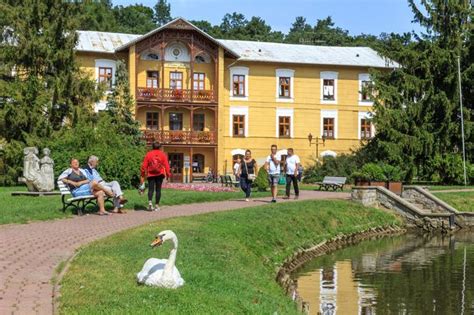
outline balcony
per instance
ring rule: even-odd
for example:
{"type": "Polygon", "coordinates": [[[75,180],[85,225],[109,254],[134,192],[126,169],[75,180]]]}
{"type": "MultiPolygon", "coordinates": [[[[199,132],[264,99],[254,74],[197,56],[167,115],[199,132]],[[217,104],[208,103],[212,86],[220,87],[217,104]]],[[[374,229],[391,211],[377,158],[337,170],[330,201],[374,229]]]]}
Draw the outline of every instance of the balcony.
{"type": "Polygon", "coordinates": [[[162,144],[183,144],[188,145],[192,144],[203,145],[217,145],[216,132],[214,131],[175,131],[147,130],[143,130],[143,137],[148,144],[150,144],[154,141],[158,141],[162,144]]]}
{"type": "Polygon", "coordinates": [[[137,90],[136,97],[138,101],[153,101],[176,102],[181,102],[186,103],[186,102],[209,103],[217,103],[214,90],[203,90],[181,89],[159,88],[152,88],[138,87],[137,90]]]}

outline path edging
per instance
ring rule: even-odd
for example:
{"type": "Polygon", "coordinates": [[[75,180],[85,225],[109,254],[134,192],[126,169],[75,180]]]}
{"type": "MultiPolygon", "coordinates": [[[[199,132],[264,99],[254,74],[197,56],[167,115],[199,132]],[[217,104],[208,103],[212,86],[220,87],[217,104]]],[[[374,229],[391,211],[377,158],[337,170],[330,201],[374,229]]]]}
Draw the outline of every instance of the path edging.
{"type": "Polygon", "coordinates": [[[383,226],[371,228],[358,232],[347,234],[342,234],[325,241],[306,249],[302,249],[297,251],[286,259],[281,266],[277,268],[276,281],[284,290],[286,295],[290,296],[296,303],[298,310],[304,313],[309,313],[309,304],[301,299],[297,291],[297,281],[291,277],[291,274],[304,264],[317,257],[322,256],[334,251],[350,245],[353,245],[365,240],[391,235],[399,235],[407,232],[407,228],[396,225],[389,225],[387,226],[383,226]]]}

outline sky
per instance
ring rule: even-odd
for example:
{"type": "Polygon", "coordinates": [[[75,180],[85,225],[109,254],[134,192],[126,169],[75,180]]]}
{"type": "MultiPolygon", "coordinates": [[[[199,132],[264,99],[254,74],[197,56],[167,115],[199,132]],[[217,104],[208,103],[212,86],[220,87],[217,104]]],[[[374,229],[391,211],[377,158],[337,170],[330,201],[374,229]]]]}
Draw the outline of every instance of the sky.
{"type": "MultiPolygon", "coordinates": [[[[297,16],[304,16],[309,24],[314,25],[316,20],[331,16],[336,26],[349,30],[351,35],[366,34],[378,35],[383,32],[391,32],[400,33],[420,30],[418,25],[412,23],[413,15],[406,0],[238,0],[167,0],[171,5],[171,17],[182,17],[189,20],[206,20],[213,24],[220,24],[223,17],[226,13],[238,12],[244,14],[248,20],[253,16],[258,16],[264,19],[273,29],[287,33],[297,16]]],[[[156,4],[158,0],[143,0],[139,1],[123,0],[113,0],[113,5],[120,5],[141,4],[152,7],[156,4]]]]}

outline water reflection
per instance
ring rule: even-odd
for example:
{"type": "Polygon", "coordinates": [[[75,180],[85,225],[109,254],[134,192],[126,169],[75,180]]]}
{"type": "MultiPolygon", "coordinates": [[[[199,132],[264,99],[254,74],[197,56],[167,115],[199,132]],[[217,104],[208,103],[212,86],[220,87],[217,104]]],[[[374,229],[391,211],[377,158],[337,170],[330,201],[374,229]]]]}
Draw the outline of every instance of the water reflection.
{"type": "Polygon", "coordinates": [[[361,315],[384,314],[474,314],[474,233],[464,233],[443,237],[439,236],[430,238],[414,235],[406,235],[363,242],[316,259],[304,266],[295,276],[298,280],[298,292],[304,301],[309,303],[310,314],[320,314],[329,315],[338,314],[347,315],[354,314],[361,315]]]}

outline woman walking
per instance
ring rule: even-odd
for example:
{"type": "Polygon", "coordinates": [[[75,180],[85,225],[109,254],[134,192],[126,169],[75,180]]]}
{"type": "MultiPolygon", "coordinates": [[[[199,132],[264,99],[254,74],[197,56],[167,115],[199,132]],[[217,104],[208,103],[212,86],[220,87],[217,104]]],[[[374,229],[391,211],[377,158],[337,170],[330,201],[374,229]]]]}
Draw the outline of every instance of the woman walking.
{"type": "Polygon", "coordinates": [[[245,193],[245,201],[248,202],[251,194],[251,189],[252,183],[256,177],[256,170],[258,169],[256,161],[251,157],[251,151],[247,149],[245,152],[245,156],[240,165],[239,173],[240,175],[240,184],[241,188],[245,193]]]}
{"type": "Polygon", "coordinates": [[[160,209],[159,205],[161,197],[161,189],[163,181],[166,176],[167,180],[171,176],[169,163],[166,154],[161,151],[161,144],[155,141],[152,145],[152,150],[147,153],[143,161],[141,168],[140,190],[144,192],[145,184],[144,186],[145,176],[146,176],[148,183],[148,211],[159,211],[160,209]],[[152,205],[153,193],[155,193],[155,206],[152,205]]]}

